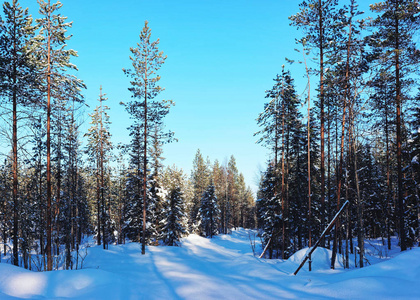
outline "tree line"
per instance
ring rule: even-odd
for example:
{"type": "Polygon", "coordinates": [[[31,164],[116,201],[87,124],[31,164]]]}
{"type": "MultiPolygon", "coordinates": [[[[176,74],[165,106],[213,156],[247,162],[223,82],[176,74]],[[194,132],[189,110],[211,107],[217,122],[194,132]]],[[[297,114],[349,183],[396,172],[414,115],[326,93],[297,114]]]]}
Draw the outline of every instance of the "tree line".
{"type": "Polygon", "coordinates": [[[267,101],[257,120],[260,129],[256,134],[260,143],[269,148],[272,154],[260,183],[257,205],[258,225],[262,231],[263,244],[268,246],[268,256],[286,258],[299,249],[313,245],[344,202],[348,200],[351,204],[336,224],[335,229],[321,241],[321,246],[332,249],[332,269],[338,252],[343,255],[345,267],[349,267],[349,254],[357,249],[359,254],[358,265],[364,267],[364,238],[381,238],[384,246],[391,250],[391,236],[397,235],[401,251],[420,244],[420,203],[419,132],[420,128],[418,70],[420,52],[416,43],[419,26],[420,5],[418,1],[391,0],[370,4],[370,10],[373,16],[364,18],[355,0],[343,1],[306,0],[301,2],[297,13],[289,17],[290,25],[296,27],[301,37],[296,40],[299,62],[286,59],[288,63],[301,63],[307,83],[304,95],[299,95],[291,74],[284,66],[275,78],[273,87],[265,92],[267,101]]]}
{"type": "Polygon", "coordinates": [[[131,100],[122,103],[133,124],[128,128],[131,140],[128,144],[112,144],[110,127],[112,118],[104,87],[100,86],[97,107],[89,114],[90,126],[87,132],[81,132],[84,110],[84,82],[75,76],[77,68],[70,60],[78,54],[66,46],[71,36],[66,32],[73,24],[60,14],[61,2],[38,0],[40,17],[34,21],[27,8],[23,9],[18,0],[11,0],[3,3],[3,14],[0,19],[0,58],[1,142],[9,152],[2,152],[0,187],[0,233],[3,257],[10,254],[10,263],[28,268],[48,271],[59,268],[72,269],[77,267],[78,252],[87,237],[93,235],[96,243],[106,249],[110,243],[141,242],[143,255],[147,245],[178,245],[181,237],[189,233],[195,233],[210,237],[239,226],[256,226],[253,192],[245,184],[244,177],[238,170],[233,155],[225,165],[204,159],[200,151],[195,155],[191,176],[175,166],[167,167],[163,166],[162,145],[175,140],[174,133],[165,129],[164,120],[174,102],[168,100],[159,100],[158,96],[163,89],[159,84],[160,77],[158,73],[167,58],[159,48],[159,40],[151,39],[151,30],[146,20],[135,47],[130,48],[130,67],[122,70],[130,81],[131,100]]]}

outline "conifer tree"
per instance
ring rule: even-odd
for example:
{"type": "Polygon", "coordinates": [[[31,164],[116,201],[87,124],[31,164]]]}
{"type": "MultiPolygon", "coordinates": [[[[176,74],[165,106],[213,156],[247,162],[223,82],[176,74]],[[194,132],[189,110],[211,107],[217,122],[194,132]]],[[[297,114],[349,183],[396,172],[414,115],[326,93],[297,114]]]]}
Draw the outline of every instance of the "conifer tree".
{"type": "Polygon", "coordinates": [[[184,205],[183,194],[180,187],[176,186],[177,187],[172,188],[167,198],[167,203],[165,213],[166,217],[162,220],[164,241],[169,246],[178,246],[180,239],[186,232],[184,225],[185,223],[183,219],[185,218],[184,211],[184,205]]]}
{"type": "Polygon", "coordinates": [[[129,89],[132,93],[133,100],[126,104],[126,108],[136,125],[131,128],[141,134],[136,133],[138,138],[142,137],[142,145],[138,145],[142,148],[142,162],[138,161],[135,167],[140,172],[142,172],[142,197],[137,195],[138,200],[142,199],[142,217],[143,221],[142,228],[142,254],[145,254],[146,238],[146,214],[148,203],[148,140],[152,135],[153,131],[151,129],[162,124],[164,118],[168,113],[173,101],[158,101],[153,99],[163,90],[158,84],[160,77],[157,73],[167,57],[158,49],[159,39],[155,41],[151,41],[151,32],[147,20],[140,34],[140,41],[135,48],[130,48],[132,55],[130,59],[132,63],[132,69],[123,69],[124,73],[131,79],[131,86],[129,89]]]}
{"type": "Polygon", "coordinates": [[[28,13],[28,9],[23,9],[17,0],[3,3],[3,10],[5,17],[4,21],[0,21],[0,91],[0,95],[12,103],[12,122],[13,132],[12,136],[13,174],[13,187],[12,191],[13,203],[13,230],[12,234],[13,242],[13,257],[12,261],[14,265],[18,265],[18,245],[19,223],[18,166],[18,105],[26,105],[30,102],[34,102],[38,96],[36,88],[36,68],[33,60],[31,56],[33,37],[35,28],[32,24],[32,18],[28,13]]]}
{"type": "Polygon", "coordinates": [[[262,231],[262,240],[264,248],[268,246],[268,251],[270,260],[274,257],[279,258],[281,246],[280,236],[281,224],[280,220],[281,206],[279,195],[275,193],[276,177],[274,170],[274,166],[270,164],[267,169],[263,174],[259,188],[257,204],[257,212],[258,226],[262,231]]]}
{"type": "Polygon", "coordinates": [[[80,155],[79,124],[75,116],[77,109],[74,102],[67,112],[65,127],[65,137],[63,145],[63,150],[66,154],[63,182],[63,205],[65,250],[66,262],[66,269],[73,268],[73,262],[71,254],[71,250],[78,249],[81,242],[82,233],[87,233],[87,216],[86,212],[87,200],[84,181],[81,172],[83,166],[80,155]]]}
{"type": "Polygon", "coordinates": [[[420,54],[416,46],[413,38],[418,29],[418,22],[420,7],[418,1],[406,0],[389,0],[380,2],[371,5],[371,10],[380,15],[374,20],[374,24],[377,30],[372,36],[384,51],[380,54],[392,63],[395,82],[393,85],[395,89],[396,131],[397,156],[397,172],[398,206],[399,234],[401,248],[401,252],[407,249],[406,237],[407,233],[405,227],[404,212],[406,208],[404,204],[404,198],[402,148],[403,141],[402,138],[402,121],[404,97],[403,90],[410,81],[404,80],[418,64],[420,54]]]}
{"type": "Polygon", "coordinates": [[[199,220],[198,216],[199,212],[201,198],[209,183],[209,172],[208,167],[199,149],[198,149],[196,153],[195,157],[193,161],[193,168],[191,174],[191,180],[193,187],[193,196],[192,203],[190,208],[189,225],[189,231],[194,232],[200,229],[198,225],[199,220]]]}
{"type": "Polygon", "coordinates": [[[203,194],[201,199],[201,203],[199,213],[201,220],[201,225],[204,236],[212,238],[213,236],[218,234],[218,223],[220,219],[220,210],[218,206],[217,199],[215,192],[215,188],[212,181],[203,194]]]}
{"type": "Polygon", "coordinates": [[[237,168],[236,161],[235,157],[232,154],[228,162],[227,169],[227,190],[226,213],[226,220],[228,225],[228,229],[235,227],[235,228],[239,226],[239,189],[238,184],[239,172],[237,168]]]}
{"type": "Polygon", "coordinates": [[[331,34],[331,29],[334,22],[335,14],[335,7],[337,4],[337,0],[303,0],[300,5],[300,12],[288,18],[293,22],[291,24],[304,30],[305,39],[309,46],[311,46],[318,51],[319,75],[319,93],[318,97],[319,103],[320,137],[320,161],[321,189],[320,194],[321,202],[321,206],[324,207],[325,195],[325,109],[324,105],[325,97],[325,80],[324,76],[325,66],[325,54],[329,47],[331,47],[331,41],[335,39],[331,34]]]}
{"type": "MultiPolygon", "coordinates": [[[[420,248],[420,104],[414,108],[413,113],[413,119],[411,123],[413,132],[411,141],[409,146],[411,149],[410,153],[411,157],[411,161],[410,165],[411,171],[411,192],[413,195],[411,198],[410,208],[411,213],[409,223],[410,230],[412,243],[414,245],[416,239],[420,248]]],[[[417,95],[417,99],[420,99],[420,95],[417,95]]]]}
{"type": "Polygon", "coordinates": [[[64,98],[70,100],[81,101],[80,91],[85,85],[73,75],[66,74],[67,69],[77,70],[76,66],[70,62],[71,57],[77,56],[77,51],[64,49],[71,36],[66,36],[67,27],[71,27],[72,23],[65,22],[67,18],[56,13],[63,5],[59,2],[52,4],[50,0],[38,0],[41,18],[36,20],[40,31],[37,37],[36,49],[34,54],[40,72],[42,83],[42,91],[46,93],[47,125],[47,183],[46,227],[47,237],[46,251],[47,257],[47,270],[52,271],[52,224],[51,220],[52,212],[52,188],[51,165],[51,105],[52,99],[64,98]]]}
{"type": "Polygon", "coordinates": [[[112,147],[111,140],[110,142],[111,135],[109,129],[110,122],[108,113],[109,107],[103,103],[107,100],[106,95],[102,93],[102,86],[101,86],[98,100],[100,104],[95,108],[94,112],[91,116],[92,120],[91,122],[92,126],[86,135],[88,138],[87,152],[92,159],[95,165],[96,188],[97,204],[97,244],[101,246],[101,236],[104,249],[106,248],[107,242],[105,238],[106,236],[106,228],[105,224],[106,220],[106,206],[105,195],[109,187],[105,187],[106,165],[109,160],[112,147]]]}
{"type": "Polygon", "coordinates": [[[216,197],[217,197],[220,210],[220,222],[219,233],[227,233],[225,226],[226,224],[226,209],[225,211],[226,203],[226,199],[227,191],[226,187],[227,183],[227,176],[226,169],[222,166],[220,164],[218,160],[215,160],[212,169],[212,180],[214,184],[215,188],[216,197]]]}

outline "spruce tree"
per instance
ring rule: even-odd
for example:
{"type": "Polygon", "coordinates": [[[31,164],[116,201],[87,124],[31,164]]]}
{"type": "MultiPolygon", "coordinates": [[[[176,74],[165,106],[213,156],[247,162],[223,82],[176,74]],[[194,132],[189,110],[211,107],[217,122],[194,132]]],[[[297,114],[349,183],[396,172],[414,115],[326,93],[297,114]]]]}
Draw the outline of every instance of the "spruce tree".
{"type": "Polygon", "coordinates": [[[274,170],[274,166],[270,164],[267,169],[263,174],[258,192],[257,209],[258,228],[262,230],[262,235],[261,233],[263,247],[268,247],[269,258],[271,259],[275,257],[278,258],[280,254],[281,244],[280,235],[281,237],[281,219],[280,221],[281,205],[279,195],[275,193],[276,185],[276,175],[274,170]]]}
{"type": "Polygon", "coordinates": [[[227,191],[226,212],[226,216],[227,228],[230,229],[233,227],[235,228],[239,226],[239,188],[238,186],[239,172],[237,168],[236,161],[235,157],[232,154],[228,162],[227,169],[227,191]]]}
{"type": "Polygon", "coordinates": [[[184,203],[183,194],[180,187],[176,186],[177,187],[172,188],[167,198],[167,202],[165,212],[165,217],[162,221],[163,232],[163,236],[165,243],[169,246],[178,246],[180,238],[186,233],[184,225],[185,224],[184,220],[185,216],[184,211],[184,203]]]}
{"type": "Polygon", "coordinates": [[[212,181],[203,194],[201,199],[201,203],[199,213],[201,220],[201,225],[204,236],[212,238],[213,236],[218,234],[218,223],[220,219],[220,210],[218,206],[217,199],[215,192],[215,188],[212,181]]]}
{"type": "Polygon", "coordinates": [[[200,229],[198,225],[199,220],[198,216],[199,212],[201,198],[209,183],[210,178],[209,177],[210,175],[207,164],[206,164],[202,155],[199,148],[196,153],[195,157],[193,161],[193,168],[191,174],[191,180],[193,187],[193,195],[192,204],[190,208],[189,217],[189,231],[193,233],[195,232],[199,232],[200,229]]]}

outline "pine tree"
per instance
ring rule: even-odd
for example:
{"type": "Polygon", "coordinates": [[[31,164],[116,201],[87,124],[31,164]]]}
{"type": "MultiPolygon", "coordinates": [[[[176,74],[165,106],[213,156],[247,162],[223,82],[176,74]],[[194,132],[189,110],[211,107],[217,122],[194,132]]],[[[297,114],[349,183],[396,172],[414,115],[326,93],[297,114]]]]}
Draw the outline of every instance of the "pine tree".
{"type": "Polygon", "coordinates": [[[51,220],[52,212],[52,188],[51,165],[51,98],[55,99],[64,98],[70,100],[81,101],[80,89],[84,87],[82,82],[74,76],[66,74],[67,69],[77,70],[76,66],[70,63],[71,56],[77,56],[76,51],[64,49],[71,36],[66,36],[67,27],[71,27],[72,23],[65,23],[66,18],[56,13],[63,5],[59,2],[51,5],[51,1],[38,0],[40,7],[39,13],[42,17],[36,20],[41,33],[37,37],[36,49],[34,54],[40,73],[42,89],[46,94],[47,100],[46,106],[47,110],[47,193],[46,220],[47,244],[46,246],[47,264],[47,270],[52,271],[52,224],[51,220]]]}
{"type": "MultiPolygon", "coordinates": [[[[123,69],[124,73],[133,80],[129,89],[132,93],[133,100],[126,105],[127,110],[136,123],[133,129],[137,131],[141,129],[141,138],[144,140],[141,146],[143,150],[142,164],[138,163],[135,168],[140,171],[142,168],[142,186],[142,199],[143,203],[142,216],[143,220],[142,231],[142,254],[145,254],[146,238],[146,221],[148,181],[147,167],[148,163],[148,139],[153,131],[150,129],[162,124],[164,116],[169,113],[169,108],[173,103],[170,101],[162,101],[152,100],[163,90],[158,84],[160,77],[157,72],[165,61],[166,57],[158,49],[159,39],[153,42],[151,40],[151,31],[146,20],[143,30],[140,35],[140,41],[135,48],[130,48],[131,53],[134,55],[129,57],[132,62],[132,69],[123,69]]],[[[140,200],[140,195],[137,195],[137,199],[140,200]]]]}
{"type": "Polygon", "coordinates": [[[26,105],[30,102],[35,101],[38,96],[35,86],[36,68],[31,56],[33,37],[35,29],[32,25],[32,17],[28,15],[28,10],[22,8],[17,0],[3,3],[3,9],[5,17],[4,21],[0,22],[0,55],[1,59],[0,78],[0,87],[2,96],[12,103],[13,125],[13,139],[12,143],[13,155],[13,220],[13,264],[18,266],[18,244],[19,222],[18,167],[18,138],[17,134],[18,130],[18,119],[17,115],[18,109],[18,105],[26,105]]]}
{"type": "Polygon", "coordinates": [[[393,136],[396,136],[395,126],[395,122],[392,121],[396,119],[395,112],[391,107],[395,107],[395,102],[394,89],[392,86],[392,75],[387,67],[384,66],[377,71],[371,83],[373,92],[370,96],[371,103],[375,120],[373,124],[374,128],[382,128],[382,134],[378,137],[380,145],[377,146],[384,149],[380,152],[380,156],[377,157],[378,161],[383,168],[386,175],[384,179],[386,187],[382,191],[384,202],[384,215],[386,216],[385,223],[386,228],[385,229],[387,240],[388,249],[391,250],[391,230],[395,227],[394,220],[393,189],[393,183],[397,181],[392,166],[395,160],[394,141],[393,136]]]}
{"type": "Polygon", "coordinates": [[[300,12],[288,18],[293,22],[291,24],[304,30],[305,37],[304,38],[310,47],[312,46],[318,50],[319,74],[319,104],[320,134],[320,161],[321,189],[320,194],[321,202],[321,206],[324,207],[325,197],[325,113],[324,103],[325,99],[325,94],[324,90],[325,86],[325,80],[324,76],[325,66],[324,67],[325,59],[325,52],[328,51],[334,38],[331,33],[332,24],[334,23],[335,13],[335,7],[337,4],[337,0],[328,1],[322,0],[303,0],[300,5],[300,12]]]}
{"type": "Polygon", "coordinates": [[[373,21],[377,31],[372,35],[383,50],[382,57],[386,57],[392,63],[395,74],[394,78],[396,114],[397,173],[398,203],[399,234],[401,247],[401,251],[407,250],[406,235],[407,235],[405,226],[404,215],[405,208],[404,201],[403,171],[402,152],[402,126],[402,116],[403,112],[402,107],[404,96],[402,92],[406,84],[410,81],[404,80],[418,64],[420,55],[413,38],[418,29],[418,20],[420,7],[418,1],[406,0],[388,0],[371,5],[371,10],[380,15],[373,21]]]}
{"type": "Polygon", "coordinates": [[[87,154],[93,159],[96,176],[97,215],[97,244],[101,246],[101,235],[102,237],[103,247],[106,248],[107,242],[105,238],[107,236],[105,222],[107,222],[106,217],[106,204],[105,195],[109,189],[109,187],[105,186],[106,169],[106,165],[109,160],[112,147],[111,140],[110,142],[111,136],[109,129],[110,122],[108,113],[109,107],[103,104],[107,99],[105,94],[102,93],[102,86],[101,86],[98,100],[100,104],[95,108],[94,112],[91,116],[92,120],[91,122],[92,126],[91,127],[86,135],[88,137],[87,154]]]}

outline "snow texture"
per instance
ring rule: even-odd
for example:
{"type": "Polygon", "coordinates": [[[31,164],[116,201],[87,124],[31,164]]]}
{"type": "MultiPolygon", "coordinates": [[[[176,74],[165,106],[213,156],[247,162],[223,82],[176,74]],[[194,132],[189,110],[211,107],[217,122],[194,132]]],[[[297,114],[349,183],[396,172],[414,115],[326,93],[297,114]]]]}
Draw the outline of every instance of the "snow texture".
{"type": "Polygon", "coordinates": [[[33,272],[4,263],[0,263],[0,299],[145,299],[293,299],[419,299],[418,287],[420,283],[420,247],[400,253],[395,245],[389,253],[379,240],[367,241],[365,246],[367,250],[367,257],[371,265],[362,269],[354,268],[354,260],[350,270],[344,270],[339,258],[336,262],[336,270],[330,270],[331,250],[318,248],[312,255],[312,272],[308,272],[307,263],[297,276],[292,275],[309,249],[302,249],[286,260],[275,260],[259,259],[253,256],[248,236],[255,233],[240,228],[229,235],[219,235],[211,240],[193,234],[182,240],[182,247],[148,247],[146,255],[141,255],[141,245],[136,243],[114,246],[110,245],[108,250],[104,250],[100,247],[90,247],[83,270],[43,272],[33,272]]]}

